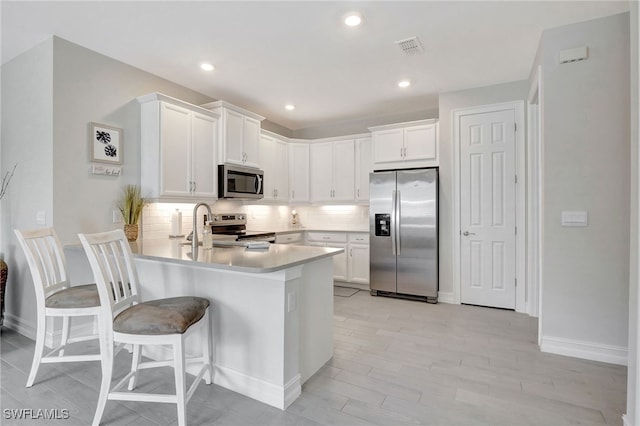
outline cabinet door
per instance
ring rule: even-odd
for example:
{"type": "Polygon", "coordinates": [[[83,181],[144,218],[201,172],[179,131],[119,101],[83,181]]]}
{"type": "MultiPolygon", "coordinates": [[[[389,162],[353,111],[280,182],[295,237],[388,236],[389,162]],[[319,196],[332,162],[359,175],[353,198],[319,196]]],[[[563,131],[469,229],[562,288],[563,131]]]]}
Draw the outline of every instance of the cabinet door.
{"type": "Polygon", "coordinates": [[[355,197],[355,154],[354,139],[333,142],[333,201],[354,201],[355,197]]]}
{"type": "Polygon", "coordinates": [[[311,192],[311,197],[313,201],[333,201],[333,178],[332,173],[333,167],[332,142],[326,142],[324,143],[315,143],[310,145],[311,184],[310,182],[311,192]]]}
{"type": "Polygon", "coordinates": [[[335,243],[327,243],[325,247],[333,247],[346,249],[343,253],[333,256],[334,270],[334,280],[344,281],[348,281],[348,271],[347,264],[348,262],[346,250],[347,244],[335,243]]]}
{"type": "Polygon", "coordinates": [[[310,160],[309,156],[310,150],[308,144],[293,143],[288,145],[289,155],[289,181],[290,193],[289,198],[291,203],[302,202],[308,202],[310,199],[310,174],[309,170],[310,166],[310,160]]]}
{"type": "Polygon", "coordinates": [[[431,125],[424,125],[412,127],[408,127],[404,129],[404,137],[406,152],[405,161],[414,160],[435,160],[437,155],[436,148],[436,130],[437,126],[435,124],[431,125]]]}
{"type": "Polygon", "coordinates": [[[348,252],[349,256],[349,273],[348,278],[350,282],[365,284],[369,284],[369,245],[357,244],[349,244],[349,248],[348,252]]]}
{"type": "Polygon", "coordinates": [[[397,162],[403,160],[403,151],[404,147],[403,140],[403,129],[394,129],[377,131],[373,133],[373,141],[374,163],[380,163],[397,162]]]}
{"type": "Polygon", "coordinates": [[[237,164],[243,164],[244,157],[243,138],[244,116],[231,110],[225,110],[225,122],[223,139],[224,147],[223,146],[224,157],[221,161],[237,164]]]}
{"type": "Polygon", "coordinates": [[[217,198],[217,184],[216,147],[217,119],[193,112],[192,115],[192,163],[193,195],[200,197],[213,198],[217,198]]]}
{"type": "Polygon", "coordinates": [[[355,151],[356,153],[356,181],[355,188],[356,192],[355,197],[357,201],[369,201],[369,175],[372,170],[372,143],[370,138],[356,139],[355,151]]]}
{"type": "Polygon", "coordinates": [[[191,111],[171,104],[161,103],[160,135],[161,141],[161,166],[160,175],[161,196],[190,196],[191,186],[191,111]]]}
{"type": "Polygon", "coordinates": [[[288,144],[282,140],[275,139],[274,148],[274,154],[272,160],[273,162],[271,167],[273,175],[275,178],[275,194],[277,200],[285,202],[289,200],[289,175],[288,148],[288,144]]]}
{"type": "Polygon", "coordinates": [[[243,126],[243,134],[242,143],[243,141],[244,163],[247,166],[256,167],[260,167],[259,156],[260,127],[260,123],[259,121],[249,117],[244,117],[243,126]]]}
{"type": "Polygon", "coordinates": [[[263,200],[268,201],[273,201],[276,197],[276,183],[277,179],[276,176],[277,171],[274,165],[276,164],[275,157],[276,153],[275,144],[275,139],[269,136],[261,135],[260,142],[260,148],[259,152],[261,165],[264,172],[264,196],[263,200]]]}

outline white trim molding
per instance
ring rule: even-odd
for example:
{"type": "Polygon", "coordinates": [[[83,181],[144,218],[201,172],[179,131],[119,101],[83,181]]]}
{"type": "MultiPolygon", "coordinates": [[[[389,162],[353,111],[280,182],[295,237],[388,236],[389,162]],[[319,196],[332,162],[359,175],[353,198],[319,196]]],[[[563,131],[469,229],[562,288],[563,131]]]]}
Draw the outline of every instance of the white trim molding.
{"type": "Polygon", "coordinates": [[[453,304],[455,304],[455,297],[454,292],[438,292],[438,303],[453,304]]]}
{"type": "Polygon", "coordinates": [[[451,111],[452,117],[453,152],[452,160],[453,180],[453,231],[452,235],[453,241],[453,304],[461,304],[461,277],[460,210],[461,206],[460,197],[460,129],[459,125],[461,117],[466,115],[487,113],[496,111],[513,110],[517,127],[515,143],[516,147],[516,173],[518,180],[516,190],[516,225],[519,230],[516,236],[516,280],[517,278],[515,312],[527,313],[525,299],[527,292],[527,283],[525,267],[526,263],[526,214],[525,159],[525,104],[524,100],[456,109],[451,111]]]}
{"type": "Polygon", "coordinates": [[[541,340],[540,348],[542,352],[550,353],[572,357],[626,366],[628,359],[628,352],[627,348],[584,341],[544,336],[541,340]]]}

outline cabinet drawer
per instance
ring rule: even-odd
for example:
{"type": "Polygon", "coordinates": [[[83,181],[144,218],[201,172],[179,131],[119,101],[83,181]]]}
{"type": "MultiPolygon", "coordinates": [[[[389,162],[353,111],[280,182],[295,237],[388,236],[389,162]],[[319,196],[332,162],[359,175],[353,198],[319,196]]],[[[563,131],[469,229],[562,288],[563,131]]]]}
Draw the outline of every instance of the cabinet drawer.
{"type": "Polygon", "coordinates": [[[348,239],[349,243],[369,244],[369,234],[361,233],[351,233],[349,234],[348,235],[348,239]]]}
{"type": "Polygon", "coordinates": [[[324,242],[341,243],[347,243],[347,237],[345,233],[331,233],[313,232],[309,232],[306,238],[310,241],[324,242]]]}
{"type": "Polygon", "coordinates": [[[290,234],[276,235],[276,239],[275,243],[278,244],[287,244],[298,243],[302,241],[302,234],[300,233],[292,233],[290,234]]]}

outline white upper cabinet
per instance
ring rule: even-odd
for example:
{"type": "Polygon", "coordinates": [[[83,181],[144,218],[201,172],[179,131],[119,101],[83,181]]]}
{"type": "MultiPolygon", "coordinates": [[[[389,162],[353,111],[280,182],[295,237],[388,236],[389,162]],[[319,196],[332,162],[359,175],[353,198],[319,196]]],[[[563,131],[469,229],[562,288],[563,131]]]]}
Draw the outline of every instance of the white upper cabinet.
{"type": "Polygon", "coordinates": [[[371,127],[373,144],[373,165],[375,170],[386,169],[416,167],[433,167],[438,166],[438,120],[422,120],[413,122],[371,127]]]}
{"type": "Polygon", "coordinates": [[[259,154],[260,136],[260,122],[265,118],[224,101],[219,101],[202,105],[202,107],[216,112],[220,117],[218,155],[220,163],[229,163],[253,167],[261,167],[259,154]]]}
{"type": "Polygon", "coordinates": [[[291,204],[302,203],[308,203],[310,200],[310,148],[308,143],[288,143],[289,185],[289,200],[291,204]]]}
{"type": "Polygon", "coordinates": [[[281,139],[275,134],[269,132],[263,131],[260,140],[260,163],[264,171],[264,201],[288,202],[289,196],[289,179],[288,146],[287,142],[281,139]]]}
{"type": "Polygon", "coordinates": [[[369,201],[369,174],[373,171],[372,164],[372,143],[371,138],[358,138],[355,142],[355,197],[356,201],[369,201]]]}
{"type": "Polygon", "coordinates": [[[332,202],[355,201],[355,150],[354,139],[347,139],[328,142],[315,142],[310,145],[311,175],[311,194],[313,202],[332,202]]]}
{"type": "Polygon", "coordinates": [[[137,98],[141,105],[141,181],[143,193],[151,198],[172,200],[209,199],[217,199],[216,146],[218,115],[212,112],[191,104],[157,93],[153,93],[137,98]]]}

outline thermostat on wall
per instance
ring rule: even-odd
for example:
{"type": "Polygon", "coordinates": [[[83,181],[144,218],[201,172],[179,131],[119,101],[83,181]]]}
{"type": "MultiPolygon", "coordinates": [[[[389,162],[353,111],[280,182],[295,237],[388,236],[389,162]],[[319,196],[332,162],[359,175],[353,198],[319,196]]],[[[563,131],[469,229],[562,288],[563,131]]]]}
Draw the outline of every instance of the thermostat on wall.
{"type": "Polygon", "coordinates": [[[588,213],[585,211],[562,211],[562,217],[561,222],[562,226],[584,227],[588,226],[588,213]]]}

